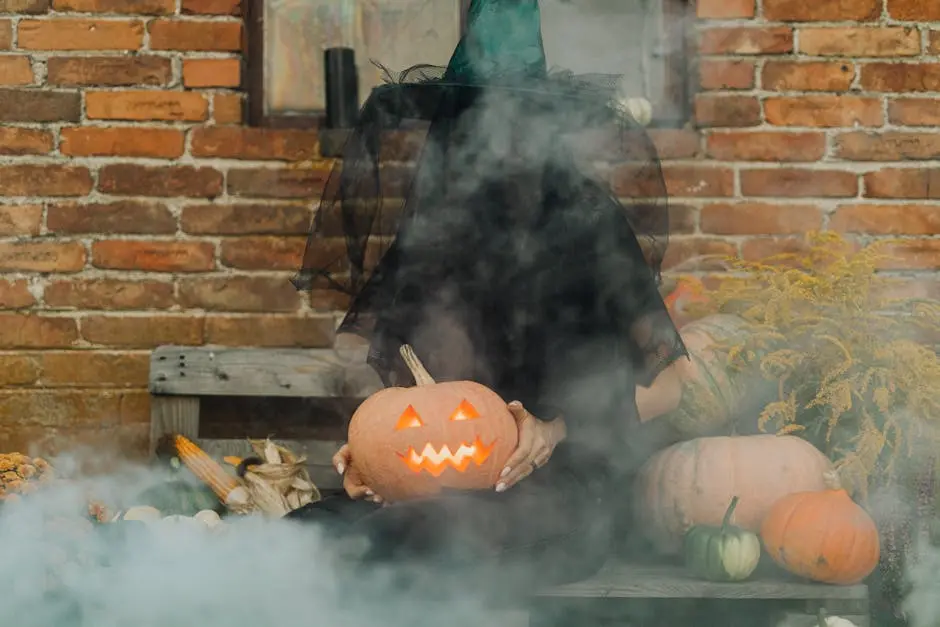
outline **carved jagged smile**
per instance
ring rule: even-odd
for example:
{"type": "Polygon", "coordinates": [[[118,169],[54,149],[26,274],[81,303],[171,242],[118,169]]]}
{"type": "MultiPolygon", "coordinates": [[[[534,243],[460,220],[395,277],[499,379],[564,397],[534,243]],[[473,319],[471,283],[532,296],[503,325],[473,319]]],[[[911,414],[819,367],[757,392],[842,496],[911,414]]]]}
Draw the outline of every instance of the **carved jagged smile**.
{"type": "Polygon", "coordinates": [[[496,441],[486,446],[478,435],[472,443],[463,443],[453,452],[446,443],[440,449],[436,449],[428,442],[419,454],[412,446],[404,453],[398,454],[406,465],[415,473],[426,472],[435,477],[439,476],[449,467],[463,473],[472,462],[479,466],[489,458],[496,441]]]}

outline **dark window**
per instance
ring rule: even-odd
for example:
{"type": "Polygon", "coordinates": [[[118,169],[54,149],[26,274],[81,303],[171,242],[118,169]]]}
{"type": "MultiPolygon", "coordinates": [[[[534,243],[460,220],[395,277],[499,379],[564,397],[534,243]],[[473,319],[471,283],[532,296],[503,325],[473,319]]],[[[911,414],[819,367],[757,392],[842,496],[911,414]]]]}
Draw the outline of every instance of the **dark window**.
{"type": "MultiPolygon", "coordinates": [[[[445,65],[462,32],[464,15],[470,0],[247,0],[249,121],[254,126],[315,127],[321,123],[324,105],[323,48],[344,45],[355,49],[360,77],[360,98],[364,101],[370,89],[381,81],[381,71],[369,61],[373,58],[395,72],[419,62],[445,65]]],[[[694,16],[694,0],[542,0],[542,26],[549,67],[627,77],[637,96],[647,97],[653,107],[655,125],[680,127],[689,119],[692,98],[690,29],[694,16]]]]}

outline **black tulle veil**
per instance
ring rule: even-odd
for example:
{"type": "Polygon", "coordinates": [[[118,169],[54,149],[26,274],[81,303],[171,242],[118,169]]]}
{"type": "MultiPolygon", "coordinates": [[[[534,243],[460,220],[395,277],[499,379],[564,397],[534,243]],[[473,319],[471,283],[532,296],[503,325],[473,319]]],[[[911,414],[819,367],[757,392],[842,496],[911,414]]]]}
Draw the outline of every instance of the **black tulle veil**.
{"type": "Polygon", "coordinates": [[[580,423],[579,438],[612,456],[610,443],[627,438],[610,419],[633,405],[635,385],[646,385],[685,350],[656,289],[670,225],[665,185],[653,142],[620,105],[618,77],[548,71],[543,52],[537,0],[472,0],[468,11],[467,28],[446,69],[423,64],[392,75],[370,95],[320,199],[296,287],[342,294],[350,304],[339,331],[363,336],[370,344],[369,361],[387,385],[409,385],[412,379],[398,357],[398,347],[409,342],[437,380],[471,378],[524,403],[537,415],[547,419],[563,413],[569,422],[580,423]]]}

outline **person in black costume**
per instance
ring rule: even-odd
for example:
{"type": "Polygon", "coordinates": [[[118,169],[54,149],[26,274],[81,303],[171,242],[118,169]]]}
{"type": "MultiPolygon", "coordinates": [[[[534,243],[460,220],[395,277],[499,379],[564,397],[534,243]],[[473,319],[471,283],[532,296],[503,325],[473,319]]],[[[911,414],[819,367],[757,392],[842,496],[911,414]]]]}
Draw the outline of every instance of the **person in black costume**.
{"type": "Polygon", "coordinates": [[[520,427],[520,445],[500,483],[491,491],[446,494],[417,502],[384,503],[355,477],[355,463],[344,446],[334,459],[348,494],[313,503],[289,515],[294,520],[321,523],[328,531],[369,540],[363,564],[420,564],[439,574],[470,573],[520,595],[525,588],[584,578],[597,570],[609,554],[609,521],[617,503],[625,498],[622,482],[651,452],[637,436],[636,386],[647,386],[686,351],[656,288],[669,225],[663,179],[650,138],[618,105],[616,81],[603,76],[580,76],[547,70],[537,0],[472,0],[465,33],[446,68],[416,66],[372,91],[320,203],[301,271],[294,281],[298,288],[341,292],[352,300],[336,342],[359,341],[368,347],[368,363],[389,387],[414,383],[398,354],[401,344],[410,344],[436,381],[471,379],[486,385],[508,400],[520,427]],[[592,163],[600,160],[621,162],[617,194],[631,199],[622,205],[592,163]],[[394,163],[404,151],[418,155],[415,170],[394,163]],[[391,212],[392,198],[404,196],[404,203],[391,212]],[[346,244],[334,258],[339,240],[346,244]]]}

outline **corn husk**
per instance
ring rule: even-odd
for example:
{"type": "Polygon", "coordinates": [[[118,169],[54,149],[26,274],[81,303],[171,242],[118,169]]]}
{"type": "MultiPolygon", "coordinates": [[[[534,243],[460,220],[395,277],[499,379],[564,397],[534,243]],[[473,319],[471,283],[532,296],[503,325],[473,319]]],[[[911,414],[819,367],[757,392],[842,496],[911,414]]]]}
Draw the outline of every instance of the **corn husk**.
{"type": "MultiPolygon", "coordinates": [[[[281,517],[292,511],[310,503],[320,500],[321,495],[318,489],[312,481],[306,468],[306,458],[297,456],[289,450],[268,439],[264,440],[249,440],[253,453],[264,463],[248,466],[241,481],[248,495],[247,502],[242,502],[229,504],[230,510],[241,514],[258,513],[273,517],[281,517]]],[[[237,458],[226,458],[227,462],[237,466],[242,460],[237,458]]]]}

